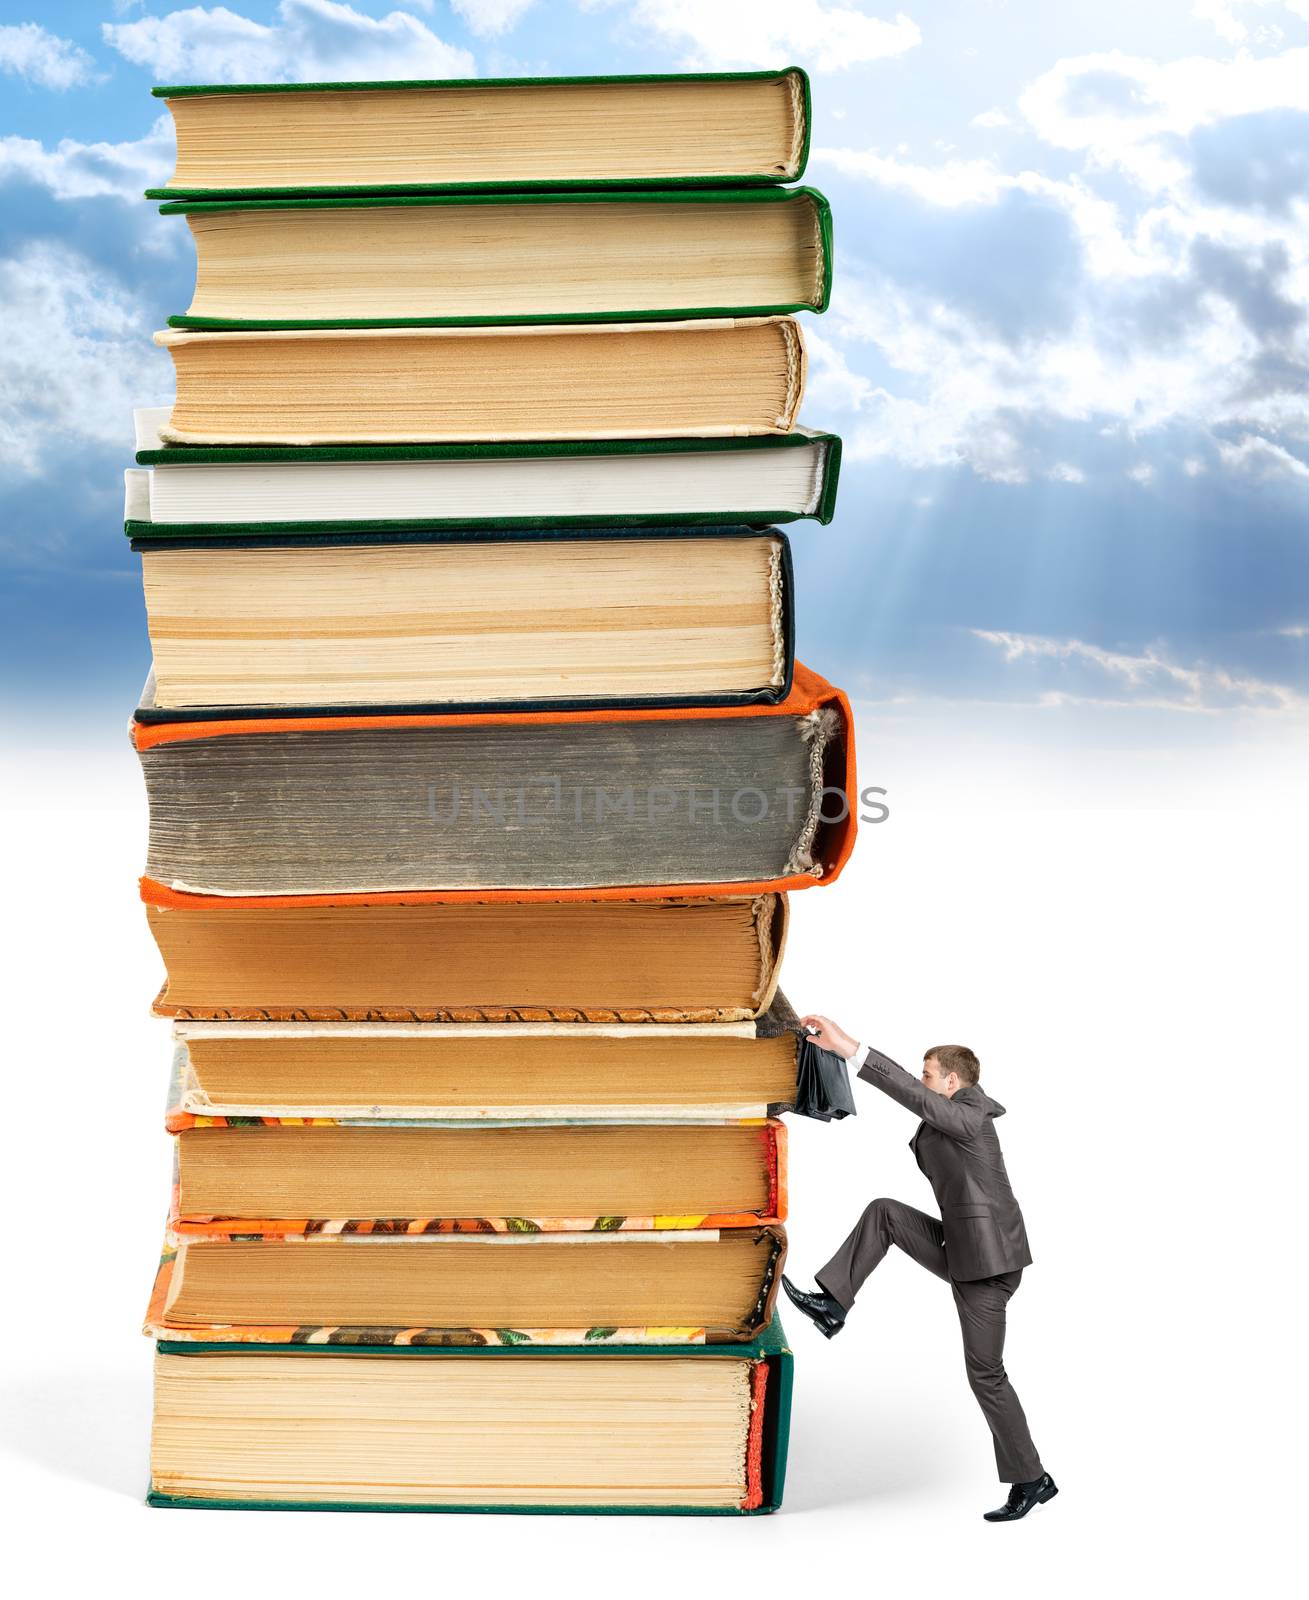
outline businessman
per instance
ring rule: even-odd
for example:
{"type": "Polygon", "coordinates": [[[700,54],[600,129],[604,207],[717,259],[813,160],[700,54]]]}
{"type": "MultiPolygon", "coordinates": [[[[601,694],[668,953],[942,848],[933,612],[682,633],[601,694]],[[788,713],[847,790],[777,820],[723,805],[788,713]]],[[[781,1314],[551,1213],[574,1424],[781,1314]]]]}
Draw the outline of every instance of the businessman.
{"type": "Polygon", "coordinates": [[[1032,1260],[1019,1207],[1010,1186],[994,1123],[1006,1110],[979,1087],[980,1063],[970,1048],[956,1045],[936,1046],[926,1052],[920,1081],[884,1055],[861,1044],[826,1017],[813,1014],[802,1019],[817,1045],[852,1062],[861,1077],[922,1119],[909,1145],[934,1192],[941,1220],[891,1199],[873,1200],[834,1256],[816,1275],[817,1293],[799,1290],[784,1276],[781,1282],[789,1299],[830,1339],[842,1329],[860,1287],[894,1244],[920,1265],[950,1283],[961,1326],[968,1379],[992,1433],[999,1477],[1012,1486],[1005,1506],[983,1514],[988,1522],[1016,1521],[1057,1494],[1057,1486],[1042,1465],[1003,1363],[1007,1304],[1032,1260]]]}

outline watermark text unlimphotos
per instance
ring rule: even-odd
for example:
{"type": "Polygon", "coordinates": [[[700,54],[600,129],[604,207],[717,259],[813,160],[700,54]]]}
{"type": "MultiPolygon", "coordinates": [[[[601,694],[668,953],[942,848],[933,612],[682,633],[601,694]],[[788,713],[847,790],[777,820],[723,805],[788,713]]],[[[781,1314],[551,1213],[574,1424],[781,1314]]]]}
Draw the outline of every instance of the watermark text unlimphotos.
{"type": "MultiPolygon", "coordinates": [[[[608,785],[567,783],[557,774],[532,774],[515,783],[428,785],[426,813],[432,822],[446,826],[464,820],[522,827],[564,819],[578,825],[611,823],[618,820],[653,825],[676,819],[694,826],[757,825],[778,817],[798,826],[808,813],[810,791],[802,785],[779,785],[771,789],[750,785],[728,788],[706,785],[608,785]]],[[[849,796],[840,786],[824,786],[818,794],[818,821],[829,824],[844,821],[850,813],[849,796]]],[[[858,821],[871,824],[883,823],[891,817],[884,786],[867,786],[860,791],[858,821]]]]}

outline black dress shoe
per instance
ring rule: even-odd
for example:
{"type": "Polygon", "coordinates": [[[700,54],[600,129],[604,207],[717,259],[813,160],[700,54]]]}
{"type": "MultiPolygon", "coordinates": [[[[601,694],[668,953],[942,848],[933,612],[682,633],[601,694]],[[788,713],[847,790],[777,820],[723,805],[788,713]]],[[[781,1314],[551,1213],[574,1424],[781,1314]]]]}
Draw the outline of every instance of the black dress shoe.
{"type": "Polygon", "coordinates": [[[1024,1483],[1012,1484],[1008,1499],[1004,1507],[984,1513],[984,1520],[991,1522],[1006,1522],[1020,1519],[1036,1506],[1053,1498],[1058,1492],[1057,1486],[1049,1474],[1045,1473],[1039,1479],[1024,1483]]]}
{"type": "Polygon", "coordinates": [[[782,1286],[791,1302],[805,1314],[829,1340],[845,1325],[845,1310],[835,1298],[823,1292],[810,1293],[797,1289],[783,1274],[782,1286]]]}

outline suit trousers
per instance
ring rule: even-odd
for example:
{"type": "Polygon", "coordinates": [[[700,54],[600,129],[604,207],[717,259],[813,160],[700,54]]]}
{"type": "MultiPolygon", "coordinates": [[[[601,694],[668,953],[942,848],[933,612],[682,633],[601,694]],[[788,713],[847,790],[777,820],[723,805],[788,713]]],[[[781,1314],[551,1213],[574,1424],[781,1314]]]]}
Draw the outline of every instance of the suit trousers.
{"type": "Polygon", "coordinates": [[[831,1260],[815,1276],[820,1287],[849,1311],[862,1284],[894,1244],[925,1269],[950,1282],[961,1327],[968,1380],[992,1433],[999,1478],[1007,1483],[1029,1482],[1040,1477],[1044,1471],[1033,1443],[1023,1409],[1009,1381],[1003,1362],[1007,1303],[1021,1281],[1021,1270],[972,1281],[949,1280],[942,1222],[896,1200],[873,1200],[831,1260]]]}

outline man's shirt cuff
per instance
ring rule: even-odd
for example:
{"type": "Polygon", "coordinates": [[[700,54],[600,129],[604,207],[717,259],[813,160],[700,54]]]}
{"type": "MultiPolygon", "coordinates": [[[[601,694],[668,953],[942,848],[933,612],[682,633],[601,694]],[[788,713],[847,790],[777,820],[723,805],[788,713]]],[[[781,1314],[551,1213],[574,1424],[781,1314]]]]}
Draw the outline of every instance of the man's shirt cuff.
{"type": "Polygon", "coordinates": [[[851,1069],[857,1072],[862,1068],[870,1052],[870,1047],[864,1044],[860,1044],[853,1055],[848,1059],[851,1069]]]}

